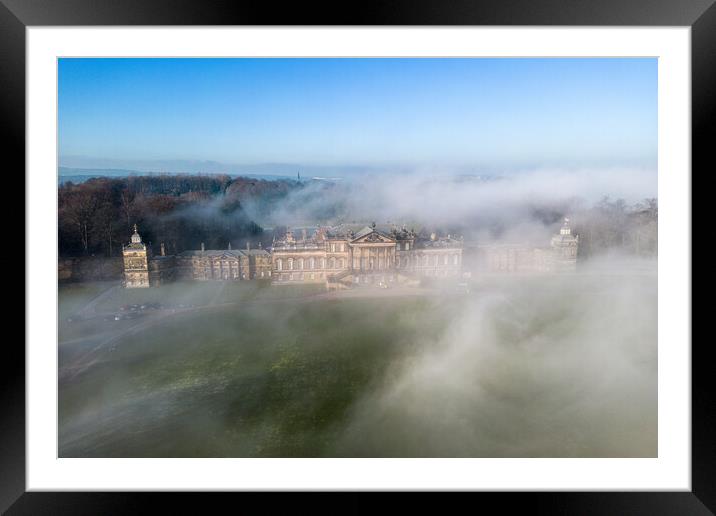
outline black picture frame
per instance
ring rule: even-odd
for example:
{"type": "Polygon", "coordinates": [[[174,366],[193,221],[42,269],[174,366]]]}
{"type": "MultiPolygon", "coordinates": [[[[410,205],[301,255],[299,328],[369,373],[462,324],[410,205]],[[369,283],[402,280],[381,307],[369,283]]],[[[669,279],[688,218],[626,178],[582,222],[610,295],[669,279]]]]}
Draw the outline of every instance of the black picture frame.
{"type": "MultiPolygon", "coordinates": [[[[691,26],[692,62],[692,185],[694,176],[715,172],[711,138],[716,125],[716,7],[713,0],[511,0],[494,1],[454,0],[447,2],[423,0],[366,1],[326,5],[293,3],[278,8],[269,2],[195,0],[0,0],[0,104],[2,141],[6,144],[6,180],[17,180],[13,192],[26,191],[20,170],[25,170],[25,29],[29,26],[146,25],[462,25],[691,26]]],[[[711,373],[710,342],[692,338],[692,492],[478,493],[459,495],[455,502],[463,504],[467,495],[474,508],[497,502],[502,510],[518,507],[542,514],[713,514],[716,510],[716,401],[711,373]]],[[[4,340],[0,382],[0,509],[8,514],[85,514],[142,513],[153,503],[172,504],[182,513],[205,510],[206,496],[189,493],[162,494],[154,493],[25,493],[25,352],[18,338],[4,340]]],[[[384,503],[383,495],[353,493],[335,505],[316,502],[312,496],[291,496],[290,505],[299,507],[308,502],[313,513],[322,508],[336,514],[371,509],[384,503]]],[[[229,493],[218,495],[224,500],[237,496],[275,508],[276,495],[229,493]]],[[[25,242],[14,221],[13,262],[25,242]]],[[[693,225],[709,217],[700,217],[694,209],[705,205],[692,202],[693,225]]],[[[424,509],[431,506],[422,494],[411,499],[424,509]]],[[[439,500],[441,512],[445,512],[445,500],[439,500]]],[[[692,315],[698,308],[692,301],[692,315]]]]}

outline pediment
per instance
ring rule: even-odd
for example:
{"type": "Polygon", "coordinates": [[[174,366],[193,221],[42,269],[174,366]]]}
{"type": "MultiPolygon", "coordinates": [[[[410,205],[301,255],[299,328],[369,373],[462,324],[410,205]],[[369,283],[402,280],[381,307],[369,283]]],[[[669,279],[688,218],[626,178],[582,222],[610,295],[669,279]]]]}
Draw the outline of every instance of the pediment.
{"type": "Polygon", "coordinates": [[[365,235],[359,237],[351,241],[352,244],[371,243],[395,243],[395,241],[389,237],[377,231],[374,230],[369,233],[365,235]]]}
{"type": "Polygon", "coordinates": [[[220,260],[237,260],[238,256],[234,254],[230,253],[224,253],[218,254],[213,255],[213,258],[220,260]]]}

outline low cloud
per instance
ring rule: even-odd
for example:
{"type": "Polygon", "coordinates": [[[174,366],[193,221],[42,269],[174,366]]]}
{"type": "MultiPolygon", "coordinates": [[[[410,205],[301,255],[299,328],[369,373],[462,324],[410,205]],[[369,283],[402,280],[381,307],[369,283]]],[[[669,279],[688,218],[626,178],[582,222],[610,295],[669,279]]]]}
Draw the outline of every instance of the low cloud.
{"type": "Polygon", "coordinates": [[[656,457],[657,427],[656,269],[654,260],[638,260],[641,272],[633,274],[635,262],[622,263],[615,257],[599,265],[599,276],[585,267],[579,275],[555,277],[549,281],[523,279],[480,287],[480,292],[467,302],[448,304],[455,316],[440,338],[417,343],[420,352],[396,363],[379,386],[354,407],[351,420],[333,452],[342,456],[406,456],[547,457],[656,457]]]}
{"type": "Polygon", "coordinates": [[[568,211],[591,205],[605,196],[624,199],[628,203],[635,203],[645,198],[657,196],[656,174],[653,170],[641,169],[609,168],[605,169],[534,169],[502,176],[474,176],[427,173],[418,171],[411,173],[371,175],[358,179],[331,184],[316,180],[275,205],[270,217],[271,224],[294,225],[306,222],[331,222],[374,221],[382,223],[399,223],[448,226],[457,224],[473,226],[496,221],[507,225],[522,224],[539,219],[535,212],[556,208],[568,211]]]}

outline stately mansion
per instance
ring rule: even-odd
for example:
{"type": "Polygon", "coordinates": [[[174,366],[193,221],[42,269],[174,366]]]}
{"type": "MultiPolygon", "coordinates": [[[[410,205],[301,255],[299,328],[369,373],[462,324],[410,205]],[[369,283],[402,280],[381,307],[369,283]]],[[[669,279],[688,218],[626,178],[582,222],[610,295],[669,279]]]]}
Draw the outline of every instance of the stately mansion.
{"type": "Polygon", "coordinates": [[[415,232],[402,228],[380,229],[373,225],[363,227],[339,226],[331,228],[317,228],[310,236],[307,230],[302,230],[300,236],[289,231],[280,239],[272,243],[272,278],[274,283],[307,282],[326,282],[329,286],[346,286],[392,282],[409,282],[421,277],[456,278],[461,274],[463,240],[449,235],[440,238],[434,233],[428,238],[420,238],[415,232]]]}
{"type": "Polygon", "coordinates": [[[123,247],[124,265],[124,285],[129,288],[157,286],[175,279],[235,281],[264,279],[274,284],[319,283],[330,289],[338,289],[364,285],[417,284],[427,278],[437,281],[457,280],[479,273],[522,272],[559,272],[575,270],[579,237],[572,234],[566,218],[559,234],[553,236],[548,248],[519,245],[492,245],[472,247],[473,255],[465,267],[465,247],[463,238],[452,235],[422,234],[406,228],[344,225],[290,230],[275,237],[270,248],[231,249],[230,243],[225,250],[207,250],[202,243],[200,249],[167,256],[162,243],[159,255],[154,255],[150,246],[143,242],[136,226],[129,244],[123,247]]]}

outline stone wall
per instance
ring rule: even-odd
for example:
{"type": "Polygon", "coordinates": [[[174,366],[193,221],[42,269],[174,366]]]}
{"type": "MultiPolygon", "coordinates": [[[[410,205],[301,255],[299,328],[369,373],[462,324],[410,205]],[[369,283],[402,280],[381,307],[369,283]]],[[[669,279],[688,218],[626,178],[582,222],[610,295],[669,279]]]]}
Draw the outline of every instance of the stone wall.
{"type": "Polygon", "coordinates": [[[58,282],[89,281],[122,280],[123,276],[123,261],[122,257],[80,257],[76,258],[60,258],[58,261],[58,282]]]}

